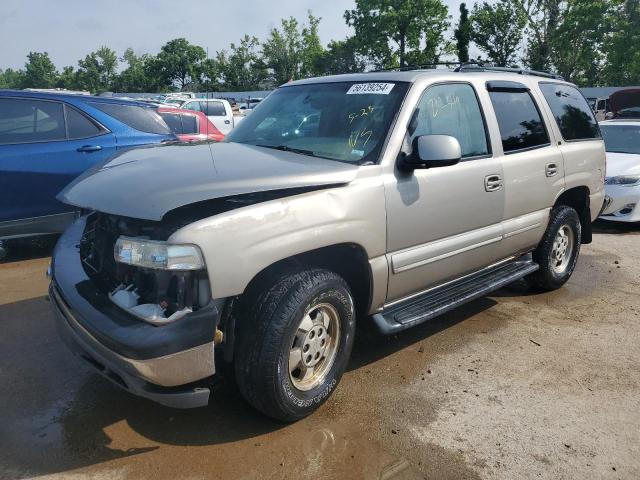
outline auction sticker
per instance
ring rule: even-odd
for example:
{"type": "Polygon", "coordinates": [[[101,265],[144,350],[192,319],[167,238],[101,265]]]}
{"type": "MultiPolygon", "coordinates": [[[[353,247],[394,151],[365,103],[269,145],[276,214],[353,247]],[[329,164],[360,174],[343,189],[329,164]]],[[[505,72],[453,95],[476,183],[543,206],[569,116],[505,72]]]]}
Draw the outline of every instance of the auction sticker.
{"type": "Polygon", "coordinates": [[[359,84],[353,84],[350,88],[346,93],[347,95],[358,94],[373,94],[388,95],[391,91],[395,84],[391,83],[361,83],[359,84]]]}

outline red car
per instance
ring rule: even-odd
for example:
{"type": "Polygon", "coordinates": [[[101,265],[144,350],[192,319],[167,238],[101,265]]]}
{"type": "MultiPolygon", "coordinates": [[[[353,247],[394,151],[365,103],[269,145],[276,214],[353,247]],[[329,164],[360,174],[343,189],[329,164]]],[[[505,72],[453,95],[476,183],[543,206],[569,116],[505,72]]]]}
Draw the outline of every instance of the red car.
{"type": "Polygon", "coordinates": [[[174,134],[178,137],[180,141],[186,142],[201,141],[207,140],[212,141],[220,141],[224,139],[224,136],[207,117],[204,113],[190,110],[168,107],[160,107],[156,110],[174,134]]]}

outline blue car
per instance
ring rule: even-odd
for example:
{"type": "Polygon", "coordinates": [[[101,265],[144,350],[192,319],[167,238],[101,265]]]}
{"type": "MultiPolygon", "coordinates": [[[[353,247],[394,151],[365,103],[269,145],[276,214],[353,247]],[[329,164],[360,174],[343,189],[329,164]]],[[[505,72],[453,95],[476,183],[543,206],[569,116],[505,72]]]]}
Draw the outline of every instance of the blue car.
{"type": "Polygon", "coordinates": [[[152,105],[123,99],[57,93],[2,90],[0,94],[0,240],[62,232],[77,213],[72,208],[56,200],[56,195],[76,177],[90,167],[109,158],[120,150],[142,145],[159,143],[176,139],[152,105]]]}

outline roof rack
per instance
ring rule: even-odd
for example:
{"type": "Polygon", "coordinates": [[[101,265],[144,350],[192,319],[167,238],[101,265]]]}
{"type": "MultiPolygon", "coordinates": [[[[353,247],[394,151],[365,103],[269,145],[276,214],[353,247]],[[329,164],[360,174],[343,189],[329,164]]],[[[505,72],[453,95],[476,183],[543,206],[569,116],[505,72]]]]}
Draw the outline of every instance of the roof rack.
{"type": "Polygon", "coordinates": [[[456,66],[454,72],[473,72],[490,71],[506,73],[513,73],[523,75],[530,75],[553,79],[564,80],[562,76],[548,72],[524,69],[520,67],[498,67],[491,64],[480,62],[439,62],[420,65],[400,67],[372,71],[371,73],[391,71],[410,71],[426,69],[435,69],[439,66],[444,66],[449,67],[456,66]]]}
{"type": "Polygon", "coordinates": [[[548,72],[524,69],[520,67],[499,67],[479,62],[466,62],[461,64],[454,70],[457,72],[467,72],[490,71],[509,73],[513,73],[523,75],[530,75],[561,80],[565,80],[562,76],[548,72]]]}

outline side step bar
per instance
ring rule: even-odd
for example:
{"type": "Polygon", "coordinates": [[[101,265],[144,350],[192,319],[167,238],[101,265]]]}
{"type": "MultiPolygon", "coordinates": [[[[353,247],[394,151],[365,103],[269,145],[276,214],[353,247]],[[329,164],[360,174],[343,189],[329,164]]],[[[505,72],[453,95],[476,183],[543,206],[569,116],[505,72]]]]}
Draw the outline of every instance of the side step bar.
{"type": "Polygon", "coordinates": [[[538,270],[539,265],[530,260],[520,259],[493,267],[429,291],[424,294],[388,308],[372,317],[377,328],[383,334],[392,334],[412,327],[430,320],[465,303],[486,295],[538,270]]]}

